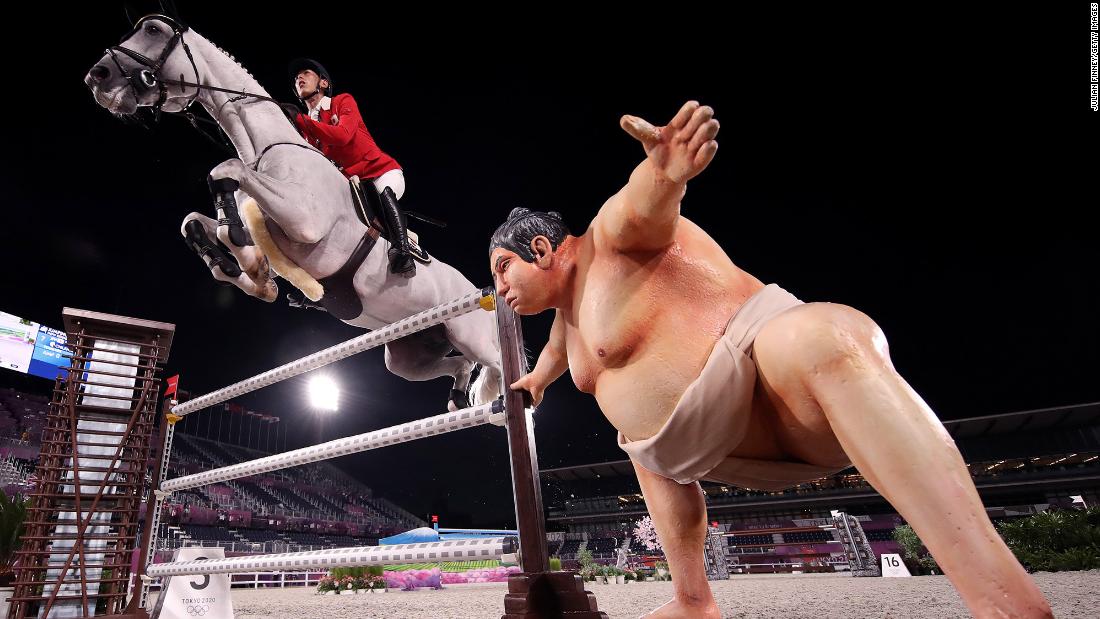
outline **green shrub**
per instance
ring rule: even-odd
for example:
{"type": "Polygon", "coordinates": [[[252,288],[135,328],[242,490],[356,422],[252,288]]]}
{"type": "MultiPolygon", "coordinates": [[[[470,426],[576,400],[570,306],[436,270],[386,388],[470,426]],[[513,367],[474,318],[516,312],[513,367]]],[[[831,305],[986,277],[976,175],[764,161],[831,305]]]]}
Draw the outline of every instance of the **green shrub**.
{"type": "Polygon", "coordinates": [[[997,530],[1023,566],[1028,571],[1056,571],[1087,570],[1100,568],[1100,508],[1092,508],[1086,511],[1076,510],[1053,510],[997,524],[997,530]]]}
{"type": "Polygon", "coordinates": [[[907,568],[915,575],[938,573],[943,573],[934,559],[925,547],[916,532],[908,524],[896,527],[893,534],[894,538],[902,548],[902,552],[907,568]]]}

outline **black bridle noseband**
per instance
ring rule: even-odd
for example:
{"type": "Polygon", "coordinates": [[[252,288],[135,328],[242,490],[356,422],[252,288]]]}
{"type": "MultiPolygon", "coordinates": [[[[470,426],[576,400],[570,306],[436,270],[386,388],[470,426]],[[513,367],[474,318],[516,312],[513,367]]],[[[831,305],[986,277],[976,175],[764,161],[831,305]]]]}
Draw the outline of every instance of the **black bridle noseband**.
{"type": "Polygon", "coordinates": [[[213,143],[228,150],[232,154],[236,154],[235,150],[222,133],[220,143],[197,124],[202,122],[218,126],[217,122],[195,117],[188,109],[202,90],[222,92],[238,96],[228,99],[227,104],[247,97],[276,103],[285,111],[284,103],[265,95],[200,84],[198,70],[192,53],[183,36],[190,28],[174,18],[160,14],[150,14],[138,20],[131,31],[121,39],[120,44],[105,49],[138,100],[148,89],[157,88],[158,97],[152,108],[155,119],[159,119],[163,105],[167,99],[169,85],[196,89],[179,112],[164,112],[183,116],[189,120],[193,127],[213,143]],[[155,60],[122,45],[149,21],[160,21],[172,29],[172,36],[155,60]],[[181,46],[186,54],[195,76],[193,82],[186,81],[182,72],[178,79],[168,79],[160,76],[166,61],[177,46],[181,46]],[[128,72],[119,59],[119,53],[127,56],[143,68],[128,72]]]}

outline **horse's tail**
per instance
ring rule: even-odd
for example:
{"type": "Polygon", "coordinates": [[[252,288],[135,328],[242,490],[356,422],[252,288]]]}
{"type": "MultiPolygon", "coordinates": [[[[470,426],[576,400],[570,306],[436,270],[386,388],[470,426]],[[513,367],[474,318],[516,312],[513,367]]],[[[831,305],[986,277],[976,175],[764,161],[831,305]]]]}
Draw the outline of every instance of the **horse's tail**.
{"type": "Polygon", "coordinates": [[[476,406],[488,403],[498,398],[501,394],[501,374],[494,368],[487,365],[480,364],[480,371],[470,388],[469,393],[469,399],[472,405],[476,406]]]}

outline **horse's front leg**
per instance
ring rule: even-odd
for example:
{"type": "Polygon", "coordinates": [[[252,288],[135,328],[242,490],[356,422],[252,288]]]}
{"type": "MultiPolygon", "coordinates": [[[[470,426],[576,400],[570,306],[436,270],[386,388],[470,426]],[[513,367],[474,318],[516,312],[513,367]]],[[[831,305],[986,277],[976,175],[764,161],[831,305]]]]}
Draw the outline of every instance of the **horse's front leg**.
{"type": "MultiPolygon", "coordinates": [[[[258,279],[251,274],[242,270],[238,263],[218,243],[217,238],[219,230],[218,222],[200,213],[191,213],[184,220],[181,226],[181,232],[187,245],[202,258],[216,280],[232,284],[248,294],[268,302],[274,301],[279,289],[269,274],[266,279],[258,279]]],[[[267,265],[267,259],[260,256],[263,265],[267,265]]]]}
{"type": "Polygon", "coordinates": [[[248,196],[241,188],[240,178],[232,176],[215,177],[214,174],[220,171],[227,174],[237,172],[240,166],[231,164],[240,160],[230,160],[220,165],[207,178],[208,186],[213,199],[217,218],[217,237],[233,254],[241,268],[258,280],[269,276],[269,270],[262,252],[257,249],[248,228],[242,220],[239,207],[248,196]]]}
{"type": "MultiPolygon", "coordinates": [[[[272,273],[268,258],[260,248],[255,244],[250,226],[242,220],[239,205],[244,205],[249,196],[243,191],[233,188],[240,183],[228,178],[216,181],[208,176],[208,181],[213,197],[218,218],[217,225],[217,239],[230,250],[240,267],[258,287],[267,293],[274,294],[278,291],[272,280],[272,273]]],[[[265,295],[264,300],[273,301],[274,297],[268,299],[265,295]]],[[[261,220],[258,225],[264,225],[261,220]]]]}
{"type": "Polygon", "coordinates": [[[313,154],[306,158],[292,157],[282,161],[273,153],[269,157],[273,163],[270,174],[249,169],[238,159],[230,159],[215,167],[210,173],[209,182],[216,206],[219,210],[219,220],[225,219],[228,244],[244,247],[251,244],[252,240],[240,218],[236,193],[240,190],[255,199],[265,215],[273,220],[291,241],[303,244],[315,244],[324,239],[335,223],[341,199],[350,203],[350,194],[343,178],[328,162],[313,154]],[[283,176],[307,180],[296,182],[283,176]]]}

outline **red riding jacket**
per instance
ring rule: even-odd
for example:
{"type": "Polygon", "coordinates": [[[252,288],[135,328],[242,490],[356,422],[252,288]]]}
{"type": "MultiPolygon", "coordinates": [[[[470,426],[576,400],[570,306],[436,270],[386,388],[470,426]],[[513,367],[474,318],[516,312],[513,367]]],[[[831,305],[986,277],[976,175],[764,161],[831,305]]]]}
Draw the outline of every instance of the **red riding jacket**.
{"type": "Polygon", "coordinates": [[[363,179],[374,179],[389,171],[402,168],[397,162],[378,147],[364,123],[354,98],[350,94],[343,93],[322,102],[319,112],[319,121],[315,121],[305,114],[297,114],[296,124],[303,137],[312,145],[321,150],[323,154],[336,163],[347,178],[356,175],[363,179]]]}

